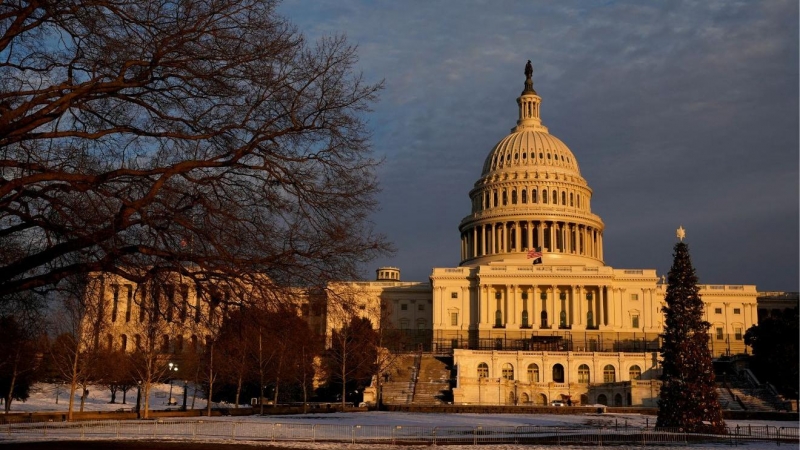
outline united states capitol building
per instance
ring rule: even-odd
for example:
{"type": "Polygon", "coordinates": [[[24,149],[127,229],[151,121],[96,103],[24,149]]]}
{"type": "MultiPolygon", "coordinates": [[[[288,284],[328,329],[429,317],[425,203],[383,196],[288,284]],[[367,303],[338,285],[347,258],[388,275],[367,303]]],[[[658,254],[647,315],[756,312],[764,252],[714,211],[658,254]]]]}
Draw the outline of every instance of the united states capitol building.
{"type": "MultiPolygon", "coordinates": [[[[383,381],[383,403],[441,403],[443,398],[456,404],[547,405],[554,401],[621,406],[656,406],[659,389],[659,352],[666,282],[654,269],[614,268],[604,264],[603,221],[591,208],[593,191],[581,174],[576,155],[559,139],[549,133],[541,118],[541,97],[535,92],[530,68],[526,68],[525,88],[516,100],[517,124],[489,152],[469,196],[471,208],[459,224],[461,259],[456,267],[433,268],[428,282],[402,282],[400,268],[379,267],[375,282],[331,282],[322,290],[289,289],[286,293],[312,331],[328,339],[354,316],[366,317],[389,337],[383,343],[400,358],[373,379],[383,381]]],[[[143,324],[148,305],[165,305],[163,326],[154,338],[165,356],[189,350],[199,352],[206,332],[201,315],[211,323],[225,315],[219,307],[229,301],[203,301],[192,286],[180,283],[160,293],[137,286],[106,273],[93,286],[105,307],[98,308],[111,326],[104,337],[95,332],[95,344],[130,352],[146,344],[137,325],[143,324]]],[[[744,331],[758,323],[759,313],[777,313],[785,307],[797,307],[797,293],[758,292],[754,285],[700,285],[706,319],[711,324],[709,346],[714,358],[731,357],[752,351],[744,343],[744,331]]],[[[377,382],[364,392],[364,401],[378,401],[377,382]]]]}
{"type": "MultiPolygon", "coordinates": [[[[576,404],[601,404],[624,406],[656,406],[659,388],[659,334],[662,330],[666,281],[654,269],[614,268],[604,264],[603,234],[606,225],[592,210],[592,190],[580,170],[576,155],[557,137],[549,133],[541,118],[542,99],[534,88],[530,70],[526,69],[524,89],[516,100],[516,126],[488,152],[469,196],[471,208],[459,224],[461,260],[457,266],[433,268],[429,282],[403,282],[398,267],[381,267],[374,282],[335,283],[328,288],[334,295],[347,297],[360,305],[361,314],[383,328],[402,330],[405,349],[452,356],[452,401],[456,404],[545,404],[564,399],[576,404]],[[533,264],[530,249],[541,249],[541,264],[533,264]]],[[[701,285],[700,290],[710,328],[710,349],[715,357],[747,353],[743,332],[758,322],[756,286],[750,285],[701,285]]],[[[341,325],[332,314],[326,321],[326,333],[341,325]]]]}

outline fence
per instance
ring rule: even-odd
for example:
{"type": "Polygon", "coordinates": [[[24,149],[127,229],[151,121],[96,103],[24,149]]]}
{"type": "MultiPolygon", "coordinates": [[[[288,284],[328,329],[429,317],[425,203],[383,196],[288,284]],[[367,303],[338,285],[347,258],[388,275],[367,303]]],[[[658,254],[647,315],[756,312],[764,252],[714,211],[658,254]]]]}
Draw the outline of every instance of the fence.
{"type": "Polygon", "coordinates": [[[778,427],[764,426],[730,427],[725,434],[709,434],[687,433],[679,429],[659,429],[623,426],[595,428],[584,427],[518,426],[436,426],[360,425],[277,423],[250,421],[174,420],[141,421],[126,421],[43,422],[39,423],[11,424],[0,426],[0,440],[39,439],[51,440],[85,438],[127,439],[136,438],[164,438],[190,440],[206,440],[213,439],[259,441],[293,441],[383,444],[420,444],[435,445],[458,444],[466,445],[511,444],[561,445],[580,444],[604,445],[608,444],[647,445],[703,443],[735,444],[753,441],[772,441],[778,443],[800,443],[800,435],[797,427],[778,427]]]}

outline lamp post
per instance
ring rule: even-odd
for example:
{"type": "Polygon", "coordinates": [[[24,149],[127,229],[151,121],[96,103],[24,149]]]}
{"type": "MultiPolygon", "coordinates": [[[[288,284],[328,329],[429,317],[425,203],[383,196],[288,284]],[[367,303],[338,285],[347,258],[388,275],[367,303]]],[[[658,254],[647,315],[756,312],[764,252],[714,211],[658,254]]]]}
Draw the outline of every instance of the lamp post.
{"type": "Polygon", "coordinates": [[[169,369],[169,379],[170,387],[168,399],[168,405],[176,405],[178,401],[173,401],[172,393],[173,383],[173,376],[172,372],[178,372],[178,364],[170,362],[168,365],[169,369]]]}
{"type": "Polygon", "coordinates": [[[188,382],[189,381],[184,380],[183,391],[183,400],[182,411],[186,411],[187,400],[188,382]]]}

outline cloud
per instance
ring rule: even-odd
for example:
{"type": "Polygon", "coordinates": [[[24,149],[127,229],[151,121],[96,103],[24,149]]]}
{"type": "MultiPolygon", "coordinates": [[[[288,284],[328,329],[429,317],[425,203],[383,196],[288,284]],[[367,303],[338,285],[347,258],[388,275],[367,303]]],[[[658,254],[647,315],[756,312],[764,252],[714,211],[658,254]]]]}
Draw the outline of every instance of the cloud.
{"type": "Polygon", "coordinates": [[[501,2],[369,2],[357,0],[330,0],[311,3],[289,0],[278,8],[312,38],[343,31],[359,47],[360,67],[371,80],[385,79],[386,87],[371,119],[374,149],[385,161],[379,172],[383,190],[379,197],[382,208],[374,217],[378,229],[390,236],[400,250],[395,258],[375,263],[400,266],[405,279],[426,280],[433,266],[457,266],[459,257],[458,222],[469,213],[469,193],[491,148],[516,124],[516,98],[522,89],[524,61],[533,60],[535,88],[542,97],[542,121],[574,151],[583,175],[595,192],[593,207],[606,223],[605,252],[608,264],[623,267],[655,267],[667,270],[675,228],[682,223],[689,230],[695,258],[708,266],[707,282],[755,284],[773,289],[797,290],[798,268],[798,5],[796,1],[744,2],[718,1],[501,2]],[[735,247],[749,250],[748,264],[737,259],[735,247]]]}

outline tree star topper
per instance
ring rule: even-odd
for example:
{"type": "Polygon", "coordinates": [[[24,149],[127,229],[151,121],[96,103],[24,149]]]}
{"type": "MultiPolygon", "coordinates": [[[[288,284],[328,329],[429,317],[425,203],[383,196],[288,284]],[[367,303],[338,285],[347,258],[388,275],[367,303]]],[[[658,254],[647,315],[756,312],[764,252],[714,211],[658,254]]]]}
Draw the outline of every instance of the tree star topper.
{"type": "Polygon", "coordinates": [[[686,235],[685,229],[684,229],[681,224],[677,230],[676,236],[678,237],[681,242],[682,242],[686,235]]]}

